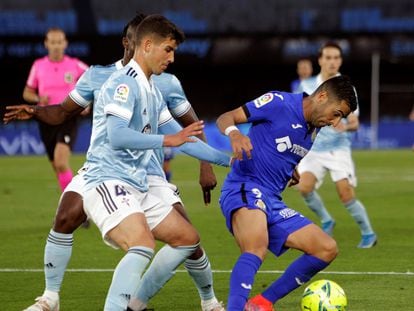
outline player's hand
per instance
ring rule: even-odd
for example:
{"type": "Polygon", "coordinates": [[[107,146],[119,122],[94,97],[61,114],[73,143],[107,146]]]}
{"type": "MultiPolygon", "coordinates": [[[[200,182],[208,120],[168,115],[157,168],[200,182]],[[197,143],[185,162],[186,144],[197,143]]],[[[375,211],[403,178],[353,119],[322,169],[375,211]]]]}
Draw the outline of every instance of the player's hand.
{"type": "Polygon", "coordinates": [[[91,106],[89,106],[87,107],[80,112],[80,114],[83,118],[84,117],[90,114],[92,109],[91,110],[91,106]]]}
{"type": "Polygon", "coordinates": [[[21,104],[23,105],[6,106],[6,112],[3,117],[3,122],[6,124],[14,120],[28,120],[32,118],[34,114],[35,110],[34,106],[25,104],[21,104]]]}
{"type": "Polygon", "coordinates": [[[217,184],[217,180],[215,175],[211,164],[207,162],[201,160],[200,165],[200,175],[199,182],[202,189],[204,202],[206,206],[207,205],[212,202],[211,201],[211,191],[215,188],[217,184]]]}
{"type": "Polygon", "coordinates": [[[204,127],[204,122],[202,121],[196,121],[183,129],[179,132],[175,134],[169,135],[164,135],[164,139],[163,146],[170,147],[176,147],[188,142],[196,142],[197,140],[191,136],[196,136],[201,134],[204,127]]]}
{"type": "Polygon", "coordinates": [[[230,132],[229,137],[231,141],[231,144],[233,152],[233,157],[239,160],[243,160],[243,152],[245,153],[248,159],[251,159],[251,151],[253,148],[249,137],[244,135],[239,131],[234,131],[230,132]]]}
{"type": "Polygon", "coordinates": [[[296,167],[291,178],[288,184],[288,187],[291,187],[298,184],[300,180],[300,175],[298,171],[297,172],[297,168],[296,167]]]}

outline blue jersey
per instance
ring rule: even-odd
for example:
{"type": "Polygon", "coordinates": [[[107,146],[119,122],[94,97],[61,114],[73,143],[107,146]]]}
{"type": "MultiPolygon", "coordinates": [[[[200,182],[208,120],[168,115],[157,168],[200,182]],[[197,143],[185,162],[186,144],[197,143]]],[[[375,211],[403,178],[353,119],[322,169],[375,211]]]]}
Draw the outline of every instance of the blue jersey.
{"type": "MultiPolygon", "coordinates": [[[[295,94],[283,92],[272,91],[267,93],[255,100],[247,103],[243,106],[245,112],[248,120],[252,125],[247,135],[249,136],[253,147],[251,160],[246,158],[242,161],[236,160],[226,180],[230,182],[237,181],[251,181],[263,186],[270,190],[273,194],[278,195],[282,192],[291,178],[294,170],[299,161],[306,155],[312,144],[312,133],[309,132],[308,126],[303,113],[302,94],[295,94]]],[[[226,184],[222,187],[225,188],[226,184]]]]}
{"type": "Polygon", "coordinates": [[[90,147],[87,154],[88,170],[85,174],[86,190],[90,189],[107,180],[121,180],[130,184],[141,191],[148,191],[148,185],[146,179],[148,162],[153,155],[153,150],[123,149],[115,150],[110,145],[107,132],[107,114],[114,115],[126,120],[132,130],[147,134],[157,134],[158,123],[163,103],[162,96],[158,89],[153,85],[152,80],[148,80],[140,67],[133,59],[128,65],[112,74],[108,80],[103,85],[94,109],[93,124],[90,147]]]}
{"type": "MultiPolygon", "coordinates": [[[[351,133],[347,132],[339,132],[335,130],[332,126],[327,126],[320,129],[312,147],[312,151],[320,152],[324,152],[333,150],[344,149],[349,150],[351,147],[351,133]]],[[[323,82],[320,73],[319,75],[311,77],[307,79],[303,80],[299,86],[299,91],[304,92],[308,94],[312,94],[318,87],[323,82]]],[[[344,118],[340,121],[346,123],[348,119],[344,118]]],[[[358,115],[358,111],[352,112],[358,115]]]]}

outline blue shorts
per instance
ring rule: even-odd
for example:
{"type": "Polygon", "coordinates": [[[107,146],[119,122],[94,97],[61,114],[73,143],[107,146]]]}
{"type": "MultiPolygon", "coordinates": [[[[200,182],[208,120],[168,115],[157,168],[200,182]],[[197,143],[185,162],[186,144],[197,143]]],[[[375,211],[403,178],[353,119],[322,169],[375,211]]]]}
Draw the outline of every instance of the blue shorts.
{"type": "Polygon", "coordinates": [[[277,256],[283,254],[288,248],[284,245],[288,236],[292,233],[312,223],[309,219],[305,217],[296,211],[287,207],[280,197],[271,193],[268,189],[256,183],[248,181],[244,182],[239,181],[235,182],[226,180],[222,188],[220,203],[222,212],[226,219],[226,224],[228,229],[232,234],[232,216],[235,211],[242,207],[250,209],[259,209],[266,213],[269,238],[269,242],[268,249],[277,256]]]}

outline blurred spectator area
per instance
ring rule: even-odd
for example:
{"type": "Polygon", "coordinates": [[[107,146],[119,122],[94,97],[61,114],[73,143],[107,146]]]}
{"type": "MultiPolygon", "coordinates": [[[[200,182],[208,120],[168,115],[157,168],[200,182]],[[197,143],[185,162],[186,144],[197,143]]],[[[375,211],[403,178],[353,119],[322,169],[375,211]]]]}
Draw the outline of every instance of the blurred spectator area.
{"type": "Polygon", "coordinates": [[[344,64],[341,72],[352,77],[359,91],[362,121],[369,121],[371,96],[371,58],[374,52],[381,56],[380,67],[379,111],[381,119],[406,119],[414,103],[414,36],[414,0],[345,0],[239,0],[231,5],[225,0],[196,1],[184,0],[118,0],[0,0],[0,66],[7,76],[3,83],[4,91],[0,96],[0,105],[22,103],[21,96],[30,67],[34,59],[45,54],[43,36],[48,27],[57,26],[66,30],[70,44],[67,52],[82,59],[89,64],[108,64],[122,57],[121,34],[124,25],[137,12],[163,14],[180,26],[186,32],[187,40],[179,48],[175,64],[168,69],[180,78],[189,99],[203,118],[213,119],[222,112],[240,105],[270,90],[288,90],[290,81],[295,78],[295,65],[298,58],[306,56],[312,59],[317,73],[317,50],[322,43],[332,39],[338,41],[344,50],[344,64]]]}

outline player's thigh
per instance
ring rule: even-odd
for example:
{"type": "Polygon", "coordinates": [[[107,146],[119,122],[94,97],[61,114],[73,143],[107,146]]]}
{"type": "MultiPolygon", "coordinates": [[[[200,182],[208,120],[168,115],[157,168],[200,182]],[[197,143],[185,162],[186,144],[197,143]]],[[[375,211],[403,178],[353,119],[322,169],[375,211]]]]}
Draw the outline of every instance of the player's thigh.
{"type": "Polygon", "coordinates": [[[267,220],[266,215],[261,209],[253,209],[242,207],[234,212],[232,219],[232,228],[234,237],[242,252],[251,252],[263,259],[267,251],[269,241],[268,239],[267,220]]]}
{"type": "Polygon", "coordinates": [[[328,262],[332,260],[336,256],[337,252],[337,246],[335,240],[327,234],[318,226],[314,224],[310,224],[290,234],[287,238],[285,243],[286,247],[293,248],[318,257],[319,258],[328,262]]]}
{"type": "Polygon", "coordinates": [[[199,242],[200,239],[198,233],[194,227],[175,209],[171,209],[167,216],[152,230],[154,237],[158,240],[166,243],[173,247],[181,246],[186,245],[193,245],[199,242]]]}
{"type": "Polygon", "coordinates": [[[155,248],[155,242],[153,236],[143,213],[133,213],[124,218],[124,219],[113,228],[107,232],[106,236],[114,243],[126,251],[130,248],[136,246],[144,246],[153,249],[155,248]]]}
{"type": "Polygon", "coordinates": [[[54,231],[61,233],[73,233],[87,218],[83,208],[83,200],[82,196],[78,193],[73,191],[65,191],[62,195],[59,204],[55,218],[54,227],[54,231]]]}

